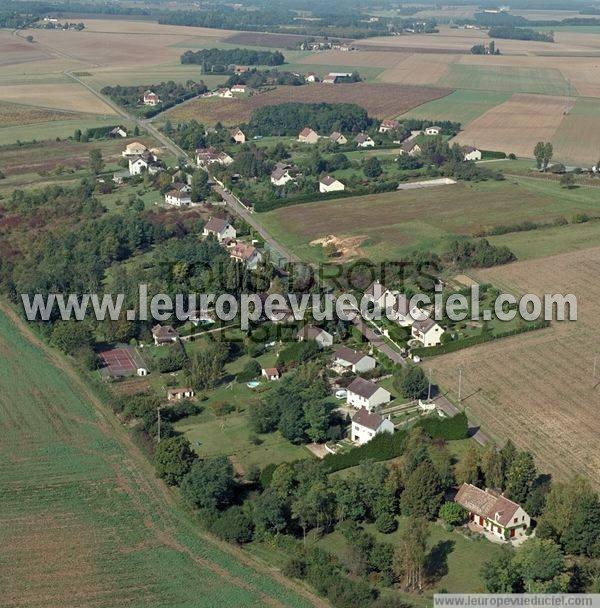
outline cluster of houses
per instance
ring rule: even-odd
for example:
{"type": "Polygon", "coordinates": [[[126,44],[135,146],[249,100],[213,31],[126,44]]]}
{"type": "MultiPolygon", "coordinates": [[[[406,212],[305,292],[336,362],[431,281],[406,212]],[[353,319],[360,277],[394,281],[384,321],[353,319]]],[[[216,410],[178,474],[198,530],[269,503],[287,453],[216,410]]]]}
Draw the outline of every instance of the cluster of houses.
{"type": "Polygon", "coordinates": [[[303,41],[300,46],[300,50],[320,51],[329,50],[338,50],[343,52],[347,52],[357,50],[354,46],[344,43],[339,43],[327,41],[303,41]]]}
{"type": "MultiPolygon", "coordinates": [[[[316,131],[309,127],[305,127],[298,135],[298,142],[312,145],[318,143],[321,137],[316,131]]],[[[354,141],[358,148],[367,148],[375,146],[375,141],[367,134],[362,132],[355,136],[354,141]]],[[[333,131],[329,137],[329,140],[338,145],[344,145],[348,143],[348,139],[341,133],[337,131],[333,131]]]]}
{"type": "Polygon", "coordinates": [[[402,327],[411,327],[411,336],[420,342],[426,347],[432,347],[440,344],[444,329],[430,317],[426,311],[416,306],[411,306],[410,299],[404,294],[397,292],[392,292],[378,281],[374,281],[367,289],[364,294],[368,300],[378,305],[382,311],[386,312],[387,317],[394,320],[402,327]]]}
{"type": "Polygon", "coordinates": [[[147,172],[153,175],[163,170],[164,166],[157,156],[156,151],[148,149],[145,145],[138,142],[133,142],[128,144],[122,153],[122,157],[128,159],[128,170],[117,172],[112,176],[115,183],[122,183],[127,177],[134,176],[147,172]]]}
{"type": "Polygon", "coordinates": [[[226,248],[231,258],[242,263],[251,270],[256,269],[263,259],[262,253],[252,244],[236,240],[237,234],[236,230],[228,220],[222,218],[212,217],[206,224],[203,229],[203,236],[213,235],[222,246],[226,248]]]}
{"type": "Polygon", "coordinates": [[[212,92],[206,94],[205,96],[212,97],[216,97],[230,99],[240,96],[249,95],[253,93],[252,89],[246,85],[242,84],[237,84],[230,87],[223,87],[219,88],[212,92]]]}
{"type": "Polygon", "coordinates": [[[230,155],[223,151],[220,151],[213,147],[207,148],[200,148],[195,151],[196,162],[199,167],[205,169],[214,164],[217,164],[223,166],[227,166],[233,163],[233,159],[230,155]]]}

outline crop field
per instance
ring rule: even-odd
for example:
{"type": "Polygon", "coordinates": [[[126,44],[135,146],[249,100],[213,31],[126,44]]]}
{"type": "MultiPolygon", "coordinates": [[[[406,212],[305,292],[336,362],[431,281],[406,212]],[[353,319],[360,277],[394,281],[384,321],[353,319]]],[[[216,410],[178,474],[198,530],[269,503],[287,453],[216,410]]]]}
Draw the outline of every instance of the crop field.
{"type": "Polygon", "coordinates": [[[491,109],[470,123],[456,138],[459,143],[472,145],[489,150],[499,150],[519,156],[532,157],[534,147],[537,142],[551,140],[563,120],[565,110],[573,105],[574,101],[561,97],[515,94],[507,101],[491,109]]]}
{"type": "Polygon", "coordinates": [[[74,115],[66,112],[62,112],[57,110],[47,109],[21,104],[6,102],[0,102],[0,128],[7,126],[13,126],[40,123],[51,121],[64,120],[68,120],[74,117],[74,115]]]}
{"type": "Polygon", "coordinates": [[[221,41],[230,45],[241,46],[267,47],[284,49],[289,48],[295,48],[307,38],[305,36],[293,34],[287,34],[252,32],[236,32],[224,37],[221,41]]]}
{"type": "MultiPolygon", "coordinates": [[[[382,82],[405,84],[432,85],[437,84],[448,71],[450,64],[459,60],[460,55],[452,54],[420,54],[402,54],[403,59],[387,69],[379,76],[378,80],[382,82]]],[[[380,54],[374,51],[361,53],[367,57],[372,54],[380,54]]],[[[400,55],[399,53],[392,53],[386,52],[385,55],[400,55]]]]}
{"type": "Polygon", "coordinates": [[[445,97],[431,101],[410,110],[404,116],[404,117],[437,120],[446,120],[460,122],[463,128],[489,110],[509,100],[510,94],[498,92],[489,92],[458,90],[445,97]]]}
{"type": "Polygon", "coordinates": [[[600,147],[598,143],[600,136],[600,101],[579,98],[570,112],[563,119],[551,140],[554,146],[556,156],[565,162],[576,164],[582,164],[589,167],[597,163],[600,153],[600,147]]]}
{"type": "Polygon", "coordinates": [[[197,120],[209,124],[213,124],[219,121],[227,125],[234,125],[248,120],[253,110],[262,107],[291,101],[306,102],[355,103],[364,107],[373,117],[384,118],[395,117],[413,107],[448,94],[449,89],[379,84],[358,83],[331,85],[317,84],[294,87],[281,86],[267,92],[242,99],[231,99],[211,98],[197,99],[167,112],[166,115],[173,121],[197,120]]]}
{"type": "Polygon", "coordinates": [[[521,93],[533,93],[549,95],[557,95],[566,94],[569,85],[560,71],[555,69],[545,68],[508,67],[500,66],[483,66],[467,65],[459,63],[449,64],[447,73],[437,82],[441,85],[454,88],[521,93]]]}
{"type": "Polygon", "coordinates": [[[297,63],[303,63],[315,65],[336,66],[377,67],[388,68],[404,61],[408,56],[401,53],[391,53],[374,50],[365,52],[357,51],[350,52],[335,50],[327,50],[308,54],[306,57],[297,61],[297,63]]]}
{"type": "Polygon", "coordinates": [[[598,416],[598,377],[593,377],[594,358],[598,353],[599,331],[597,327],[600,297],[600,287],[596,279],[600,268],[600,247],[522,262],[477,273],[477,278],[517,293],[574,293],[578,299],[578,318],[577,322],[555,323],[548,329],[472,348],[432,359],[430,364],[437,381],[455,398],[458,368],[462,367],[464,407],[499,442],[510,438],[520,447],[532,450],[542,470],[547,470],[560,478],[577,474],[589,477],[596,486],[600,486],[600,453],[597,448],[600,420],[598,416]]]}
{"type": "Polygon", "coordinates": [[[261,221],[272,235],[307,260],[322,260],[322,249],[310,243],[332,234],[339,238],[354,237],[360,244],[358,253],[378,262],[406,254],[418,248],[439,251],[451,234],[471,235],[498,225],[504,225],[526,220],[547,221],[564,216],[569,218],[578,213],[597,213],[600,208],[600,189],[582,187],[571,191],[562,190],[557,183],[528,178],[511,179],[503,182],[464,183],[420,190],[395,192],[289,206],[260,215],[261,221]]]}
{"type": "Polygon", "coordinates": [[[126,431],[55,354],[44,353],[21,334],[4,314],[0,314],[0,427],[3,439],[0,445],[1,514],[0,519],[0,604],[6,608],[58,608],[63,606],[192,608],[222,606],[266,606],[300,608],[323,604],[292,589],[276,574],[249,560],[241,552],[203,535],[174,501],[171,493],[154,478],[152,469],[131,442],[126,431]]]}

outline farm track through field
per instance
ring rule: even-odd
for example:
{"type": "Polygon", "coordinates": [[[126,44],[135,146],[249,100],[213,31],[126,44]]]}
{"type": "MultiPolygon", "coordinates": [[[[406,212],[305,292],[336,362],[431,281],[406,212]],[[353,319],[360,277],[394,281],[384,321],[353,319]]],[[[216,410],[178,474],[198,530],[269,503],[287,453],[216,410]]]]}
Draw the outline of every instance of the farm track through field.
{"type": "MultiPolygon", "coordinates": [[[[124,451],[124,459],[119,451],[99,451],[89,445],[89,433],[72,431],[90,424],[90,419],[80,418],[58,400],[53,405],[53,411],[33,410],[37,416],[47,416],[45,424],[50,424],[63,444],[80,453],[102,458],[113,474],[118,486],[127,496],[149,533],[147,540],[157,547],[167,547],[190,559],[202,569],[213,573],[214,578],[261,599],[261,604],[280,608],[287,606],[316,606],[326,608],[327,603],[244,552],[199,530],[182,511],[172,492],[160,481],[155,478],[151,465],[141,453],[126,430],[94,392],[79,376],[62,356],[48,348],[19,317],[6,302],[0,302],[0,310],[15,326],[31,347],[37,348],[54,367],[68,379],[69,384],[94,408],[90,413],[93,426],[100,430],[103,441],[117,440],[124,451]],[[227,568],[211,560],[209,556],[215,550],[232,557],[239,567],[227,568]],[[197,548],[183,541],[183,537],[196,539],[200,543],[197,548]],[[275,585],[287,590],[282,596],[275,592],[275,585]],[[261,591],[261,586],[274,587],[272,592],[261,591]],[[241,568],[250,570],[243,576],[237,571],[241,568]],[[266,577],[274,583],[264,586],[266,577]]],[[[31,432],[23,428],[24,445],[19,444],[19,448],[27,450],[28,436],[32,439],[31,451],[38,450],[39,438],[31,436],[31,432]]],[[[0,424],[10,426],[17,420],[10,421],[10,408],[0,408],[0,424]]],[[[7,606],[23,606],[12,599],[7,603],[7,589],[0,591],[0,604],[7,606]]],[[[84,467],[78,475],[87,481],[88,472],[84,467]]],[[[121,605],[121,601],[114,600],[114,604],[97,604],[103,606],[121,605]]],[[[23,480],[28,483],[34,480],[37,474],[32,470],[33,477],[23,480]]],[[[10,519],[3,531],[10,533],[10,519]]],[[[51,480],[39,478],[41,483],[46,484],[51,480]]],[[[19,458],[19,453],[14,453],[14,458],[19,458]]],[[[13,437],[15,430],[13,426],[11,432],[13,437]]]]}

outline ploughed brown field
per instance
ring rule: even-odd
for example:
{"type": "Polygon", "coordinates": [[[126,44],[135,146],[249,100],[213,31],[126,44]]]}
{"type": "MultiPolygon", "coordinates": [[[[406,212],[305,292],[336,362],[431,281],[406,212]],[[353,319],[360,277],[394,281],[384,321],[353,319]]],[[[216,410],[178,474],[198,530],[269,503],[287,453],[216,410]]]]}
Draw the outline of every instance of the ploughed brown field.
{"type": "Polygon", "coordinates": [[[597,278],[600,268],[600,247],[523,262],[479,272],[475,276],[482,282],[490,282],[514,293],[551,293],[576,294],[578,301],[578,320],[574,322],[556,322],[547,329],[475,347],[433,359],[428,363],[437,381],[455,398],[459,366],[463,368],[463,403],[469,413],[500,443],[510,438],[519,446],[533,452],[541,469],[549,471],[558,478],[578,474],[587,476],[600,488],[600,448],[597,440],[600,435],[600,374],[593,378],[594,363],[600,337],[597,320],[600,314],[600,287],[597,278]]]}
{"type": "Polygon", "coordinates": [[[330,85],[322,84],[303,85],[298,87],[284,86],[246,98],[234,99],[226,99],[215,97],[198,99],[175,108],[166,113],[171,120],[184,121],[193,119],[213,125],[218,121],[226,125],[232,125],[247,121],[254,109],[289,102],[302,102],[353,103],[364,107],[371,116],[382,119],[395,117],[412,108],[427,102],[450,94],[452,89],[437,87],[427,87],[362,83],[330,85]]]}

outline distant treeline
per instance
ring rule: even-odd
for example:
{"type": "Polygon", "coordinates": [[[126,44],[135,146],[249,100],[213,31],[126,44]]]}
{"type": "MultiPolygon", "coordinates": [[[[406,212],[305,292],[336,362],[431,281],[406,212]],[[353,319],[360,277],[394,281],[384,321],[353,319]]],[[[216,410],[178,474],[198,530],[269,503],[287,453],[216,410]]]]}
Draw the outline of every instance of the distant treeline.
{"type": "Polygon", "coordinates": [[[181,57],[181,64],[197,64],[202,65],[204,73],[226,73],[230,71],[230,66],[237,65],[264,65],[275,66],[282,65],[285,61],[284,55],[279,51],[261,51],[241,48],[233,49],[215,49],[204,49],[197,51],[187,50],[181,57]]]}
{"type": "Polygon", "coordinates": [[[249,126],[251,130],[264,136],[280,136],[297,135],[304,127],[310,127],[319,133],[328,135],[335,130],[346,133],[356,133],[366,130],[374,124],[374,120],[370,117],[365,109],[355,104],[341,103],[310,103],[290,102],[277,105],[259,108],[253,111],[249,122],[249,126]]]}
{"type": "Polygon", "coordinates": [[[488,33],[489,36],[493,38],[533,41],[554,42],[554,37],[552,32],[541,32],[528,28],[524,28],[508,26],[497,26],[491,28],[488,33]]]}

